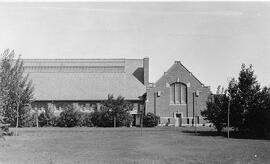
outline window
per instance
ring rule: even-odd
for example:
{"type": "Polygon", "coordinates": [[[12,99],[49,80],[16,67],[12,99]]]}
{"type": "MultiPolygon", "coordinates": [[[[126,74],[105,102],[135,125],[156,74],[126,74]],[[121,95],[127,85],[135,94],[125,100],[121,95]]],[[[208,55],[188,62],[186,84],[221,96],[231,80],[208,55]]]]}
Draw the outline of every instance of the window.
{"type": "Polygon", "coordinates": [[[183,85],[182,83],[181,88],[181,104],[186,104],[187,102],[187,89],[186,85],[183,85]]]}
{"type": "Polygon", "coordinates": [[[179,82],[175,83],[174,83],[170,85],[170,104],[186,104],[187,102],[187,88],[185,84],[181,83],[177,83],[179,82]]]}

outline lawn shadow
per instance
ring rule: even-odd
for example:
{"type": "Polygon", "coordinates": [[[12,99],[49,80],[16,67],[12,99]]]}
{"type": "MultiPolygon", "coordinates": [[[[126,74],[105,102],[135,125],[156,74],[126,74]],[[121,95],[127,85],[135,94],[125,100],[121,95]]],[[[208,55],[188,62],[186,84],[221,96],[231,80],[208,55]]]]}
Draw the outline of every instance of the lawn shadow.
{"type": "MultiPolygon", "coordinates": [[[[185,129],[187,128],[184,129],[180,131],[189,135],[198,136],[218,136],[226,138],[228,137],[227,131],[218,132],[215,130],[204,130],[206,129],[200,130],[199,128],[196,132],[194,128],[185,129]]],[[[253,136],[251,136],[238,133],[240,132],[234,131],[230,131],[230,138],[239,139],[248,139],[265,140],[269,140],[270,138],[257,137],[253,136]]]]}

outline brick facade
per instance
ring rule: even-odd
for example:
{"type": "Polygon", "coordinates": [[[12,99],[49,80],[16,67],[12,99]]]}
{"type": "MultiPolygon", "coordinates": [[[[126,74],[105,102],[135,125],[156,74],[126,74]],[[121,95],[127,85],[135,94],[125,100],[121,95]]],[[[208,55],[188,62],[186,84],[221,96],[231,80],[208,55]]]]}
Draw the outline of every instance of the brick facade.
{"type": "Polygon", "coordinates": [[[187,124],[192,125],[193,120],[196,115],[196,110],[199,122],[197,118],[197,123],[201,124],[205,123],[204,122],[200,115],[200,111],[206,108],[206,103],[208,100],[211,93],[210,88],[205,86],[190,72],[177,60],[170,69],[166,72],[164,74],[155,84],[148,85],[147,90],[146,113],[149,112],[156,113],[161,118],[160,121],[161,124],[175,124],[176,118],[176,114],[181,114],[181,122],[183,126],[187,124]],[[187,103],[183,104],[170,104],[170,85],[174,83],[181,83],[185,85],[187,89],[187,103]],[[197,97],[192,95],[197,91],[199,91],[199,96],[197,97]]]}

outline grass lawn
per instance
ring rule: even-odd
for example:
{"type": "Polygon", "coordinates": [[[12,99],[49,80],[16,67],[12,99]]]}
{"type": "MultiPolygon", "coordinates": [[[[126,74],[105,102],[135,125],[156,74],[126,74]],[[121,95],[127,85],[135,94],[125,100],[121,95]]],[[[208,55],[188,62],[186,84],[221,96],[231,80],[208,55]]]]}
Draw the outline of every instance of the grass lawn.
{"type": "MultiPolygon", "coordinates": [[[[215,164],[220,163],[236,164],[241,163],[270,163],[270,141],[264,140],[238,139],[227,139],[221,136],[201,135],[195,135],[190,128],[173,128],[166,127],[162,128],[144,128],[142,137],[139,128],[49,128],[27,128],[19,129],[19,136],[6,137],[6,141],[0,140],[0,163],[42,163],[46,164],[61,163],[96,163],[101,164],[108,163],[115,164],[128,163],[132,164],[141,163],[154,164],[177,163],[211,163],[215,164]]],[[[201,132],[208,129],[200,128],[201,132]]]]}

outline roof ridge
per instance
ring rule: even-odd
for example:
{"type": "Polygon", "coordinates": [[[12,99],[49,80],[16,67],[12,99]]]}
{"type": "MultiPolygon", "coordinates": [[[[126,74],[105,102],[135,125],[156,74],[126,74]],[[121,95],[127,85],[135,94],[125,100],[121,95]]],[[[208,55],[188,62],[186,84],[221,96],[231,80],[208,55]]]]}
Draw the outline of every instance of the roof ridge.
{"type": "Polygon", "coordinates": [[[126,58],[22,58],[22,60],[123,60],[126,58]]]}
{"type": "Polygon", "coordinates": [[[23,60],[141,60],[144,58],[20,58],[23,60]]]}

